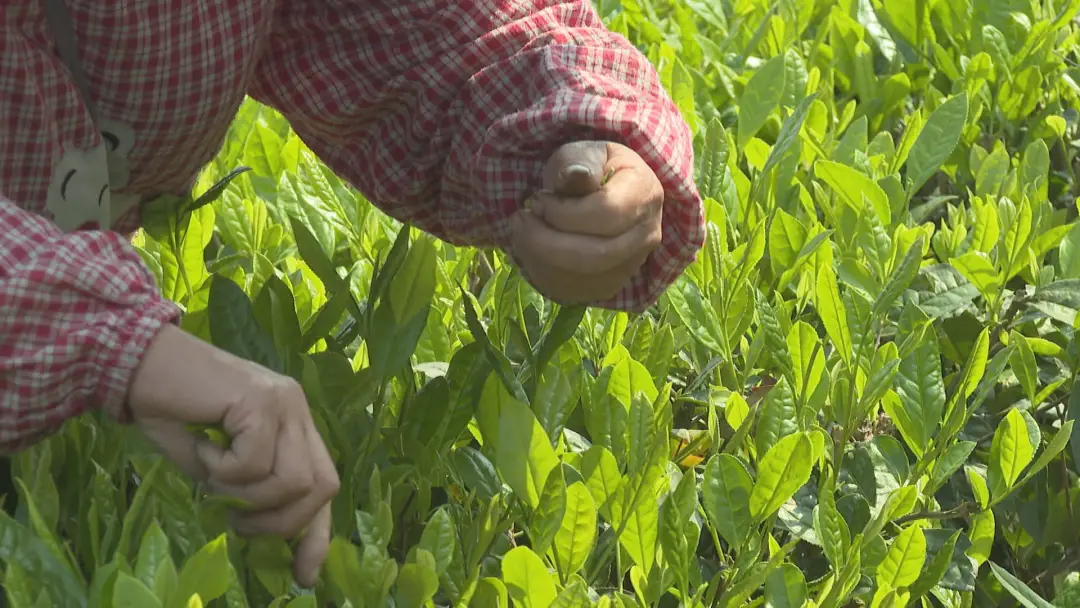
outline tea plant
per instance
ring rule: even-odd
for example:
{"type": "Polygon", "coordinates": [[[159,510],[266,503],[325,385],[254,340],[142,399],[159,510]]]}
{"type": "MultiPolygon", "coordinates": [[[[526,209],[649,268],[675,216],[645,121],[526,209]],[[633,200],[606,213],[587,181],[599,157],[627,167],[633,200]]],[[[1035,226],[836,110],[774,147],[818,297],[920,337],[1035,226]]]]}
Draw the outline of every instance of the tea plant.
{"type": "Polygon", "coordinates": [[[322,165],[275,112],[247,101],[218,157],[205,171],[195,200],[162,201],[135,242],[165,294],[186,309],[183,328],[233,353],[294,377],[302,384],[341,473],[342,489],[334,504],[334,539],[321,584],[309,591],[291,585],[285,541],[236,538],[226,527],[227,502],[193,486],[131,430],[84,417],[16,459],[21,511],[0,518],[4,588],[12,606],[830,606],[920,606],[1073,605],[1080,566],[1079,397],[1072,394],[1080,364],[1080,226],[1077,219],[1078,0],[720,0],[602,0],[596,4],[611,27],[647,51],[695,135],[698,184],[705,201],[709,237],[698,259],[650,312],[640,315],[555,306],[541,297],[499,253],[451,246],[389,219],[322,165]]]}

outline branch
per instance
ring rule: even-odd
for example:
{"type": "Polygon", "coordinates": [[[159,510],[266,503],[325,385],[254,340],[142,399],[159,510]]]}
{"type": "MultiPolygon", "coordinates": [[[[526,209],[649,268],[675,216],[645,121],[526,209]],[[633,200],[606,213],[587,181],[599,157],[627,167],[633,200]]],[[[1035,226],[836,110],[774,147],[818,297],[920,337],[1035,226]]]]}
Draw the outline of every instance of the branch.
{"type": "Polygon", "coordinates": [[[1060,573],[1071,569],[1080,563],[1080,555],[1075,555],[1070,559],[1063,559],[1056,562],[1053,566],[1037,575],[1028,582],[1029,586],[1037,586],[1047,579],[1055,576],[1060,573]]]}
{"type": "Polygon", "coordinates": [[[898,526],[915,521],[926,519],[927,520],[943,520],[964,518],[973,512],[973,508],[977,508],[976,504],[969,502],[965,502],[950,510],[944,511],[923,511],[906,515],[893,520],[892,523],[898,526]]]}

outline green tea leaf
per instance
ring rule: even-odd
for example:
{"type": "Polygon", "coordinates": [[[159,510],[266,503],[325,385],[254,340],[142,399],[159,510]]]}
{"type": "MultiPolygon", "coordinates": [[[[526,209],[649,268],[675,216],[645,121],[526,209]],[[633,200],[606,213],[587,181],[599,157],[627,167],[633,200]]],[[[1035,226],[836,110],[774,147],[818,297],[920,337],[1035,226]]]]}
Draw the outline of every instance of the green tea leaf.
{"type": "Polygon", "coordinates": [[[850,531],[846,522],[837,509],[832,484],[822,486],[819,492],[819,500],[814,512],[814,529],[821,543],[822,549],[830,563],[837,569],[842,568],[847,558],[848,551],[850,547],[850,531]]]}
{"type": "Polygon", "coordinates": [[[933,487],[937,488],[944,484],[950,477],[958,471],[968,459],[977,444],[971,441],[959,441],[948,448],[936,461],[933,468],[933,487]]]}
{"type": "Polygon", "coordinates": [[[916,455],[921,455],[937,430],[942,418],[946,401],[944,381],[941,375],[941,366],[937,343],[933,335],[924,337],[911,355],[902,359],[898,372],[894,380],[899,407],[890,412],[900,428],[908,445],[916,455]]]}
{"type": "Polygon", "coordinates": [[[770,572],[766,579],[764,588],[765,596],[765,606],[772,608],[801,608],[808,598],[808,591],[804,575],[798,568],[791,564],[783,564],[777,569],[770,572]]]}
{"type": "Polygon", "coordinates": [[[1054,435],[1054,437],[1031,466],[1026,471],[1023,478],[1016,485],[1018,487],[1024,484],[1042,470],[1046,468],[1054,458],[1064,450],[1072,435],[1074,426],[1075,420],[1067,420],[1054,435]]]}
{"type": "Polygon", "coordinates": [[[1080,279],[1080,223],[1076,223],[1068,232],[1059,247],[1058,265],[1060,278],[1065,279],[1080,279]]]}
{"type": "Polygon", "coordinates": [[[428,551],[435,559],[437,574],[442,574],[446,572],[454,555],[456,544],[456,536],[452,519],[445,507],[436,511],[425,527],[417,547],[428,551]]]}
{"type": "Polygon", "coordinates": [[[875,300],[871,314],[876,317],[889,309],[893,304],[913,282],[918,273],[923,253],[923,238],[921,234],[905,254],[900,263],[893,271],[881,292],[875,300]]]}
{"type": "Polygon", "coordinates": [[[896,589],[909,586],[917,580],[924,566],[926,555],[926,541],[922,528],[913,524],[904,529],[893,541],[885,558],[877,568],[878,584],[886,584],[891,588],[896,589]]]}
{"type": "Polygon", "coordinates": [[[966,550],[966,555],[980,565],[988,560],[993,547],[996,526],[994,513],[991,509],[979,513],[972,517],[971,526],[968,535],[972,545],[966,550]]]}
{"type": "Polygon", "coordinates": [[[961,530],[956,530],[936,553],[929,564],[919,575],[910,588],[912,599],[916,599],[930,592],[944,577],[952,562],[957,542],[961,534],[961,530]]]}
{"type": "Polygon", "coordinates": [[[874,181],[865,175],[846,165],[831,161],[821,160],[816,163],[814,168],[815,174],[831,187],[856,214],[862,215],[864,211],[864,197],[870,204],[870,208],[865,211],[875,213],[880,223],[885,226],[892,225],[891,209],[888,197],[882,188],[874,181]]]}
{"type": "Polygon", "coordinates": [[[496,450],[495,465],[502,478],[532,510],[539,505],[540,496],[551,470],[559,464],[549,439],[530,409],[525,405],[516,400],[508,400],[502,404],[498,419],[498,434],[499,440],[496,450]]]}
{"type": "Polygon", "coordinates": [[[541,559],[528,547],[520,546],[508,551],[502,561],[502,575],[510,597],[516,606],[527,608],[546,608],[558,597],[555,583],[541,559]]]}
{"type": "Polygon", "coordinates": [[[753,73],[740,100],[738,118],[738,138],[737,145],[740,150],[745,148],[748,141],[756,135],[783,98],[785,87],[785,59],[780,55],[769,60],[753,73]]]}
{"type": "Polygon", "coordinates": [[[784,270],[793,266],[802,248],[806,244],[807,236],[807,228],[793,216],[782,209],[778,209],[769,230],[769,254],[774,273],[781,274],[784,270]]]}
{"type": "Polygon", "coordinates": [[[161,607],[162,603],[146,585],[127,573],[119,570],[113,592],[112,603],[113,608],[150,608],[161,607]]]}
{"type": "Polygon", "coordinates": [[[435,294],[437,250],[430,236],[419,236],[412,243],[399,270],[392,279],[389,287],[388,298],[397,324],[402,325],[411,320],[420,312],[426,310],[435,294]]]}
{"type": "Polygon", "coordinates": [[[472,605],[482,608],[508,608],[509,604],[508,593],[505,585],[499,579],[492,577],[487,577],[480,580],[475,593],[472,599],[472,605]]]}
{"type": "Polygon", "coordinates": [[[702,196],[719,200],[721,196],[721,189],[726,171],[729,151],[728,144],[728,137],[722,123],[718,117],[714,117],[709,121],[705,134],[705,141],[703,153],[697,156],[696,174],[699,190],[702,196]]]}
{"type": "Polygon", "coordinates": [[[906,175],[909,182],[909,192],[917,192],[933,176],[955,149],[967,120],[968,114],[968,99],[966,93],[960,93],[947,101],[931,113],[909,153],[906,167],[906,175]]]}
{"type": "Polygon", "coordinates": [[[952,258],[948,261],[969,281],[973,284],[986,299],[991,300],[995,298],[1001,285],[1001,278],[986,254],[977,251],[973,251],[956,258],[952,258]]]}
{"type": "Polygon", "coordinates": [[[756,446],[759,452],[763,453],[767,451],[781,438],[799,430],[799,413],[795,399],[786,376],[781,378],[769,391],[762,406],[755,439],[756,446]]]}
{"type": "Polygon", "coordinates": [[[219,275],[214,275],[211,280],[208,310],[211,337],[214,345],[236,356],[256,363],[273,371],[283,372],[284,368],[275,348],[273,341],[259,326],[251,302],[241,288],[230,280],[219,275]]]}
{"type": "Polygon", "coordinates": [[[439,586],[438,574],[430,564],[414,563],[407,563],[401,567],[395,585],[395,605],[419,608],[426,605],[438,590],[439,586]]]}
{"type": "Polygon", "coordinates": [[[224,595],[228,589],[231,581],[231,571],[226,544],[226,536],[222,534],[202,547],[184,563],[179,573],[179,583],[175,597],[177,602],[170,602],[174,606],[183,605],[189,597],[197,593],[206,603],[224,595]]]}
{"type": "Polygon", "coordinates": [[[1051,603],[1043,599],[1022,581],[992,561],[987,563],[989,563],[991,570],[1000,582],[1003,588],[1007,591],[1023,605],[1028,608],[1053,608],[1051,603]]]}
{"type": "Polygon", "coordinates": [[[825,368],[825,352],[821,347],[820,341],[813,327],[801,320],[794,322],[786,339],[787,348],[793,361],[794,373],[794,391],[804,402],[816,391],[825,368]]]}
{"type": "Polygon", "coordinates": [[[600,446],[593,446],[583,454],[582,463],[582,473],[588,488],[599,513],[607,519],[611,519],[610,503],[621,489],[624,481],[615,458],[609,450],[600,446]]]}
{"type": "Polygon", "coordinates": [[[995,502],[1001,499],[1013,488],[1017,479],[1033,458],[1034,448],[1030,442],[1025,421],[1019,410],[1012,408],[997,427],[992,441],[990,461],[988,471],[988,478],[991,494],[995,502]]]}
{"type": "Polygon", "coordinates": [[[559,467],[555,467],[548,476],[538,505],[533,513],[529,528],[532,549],[542,555],[547,552],[561,526],[566,512],[568,499],[566,482],[559,467]]]}
{"type": "Polygon", "coordinates": [[[850,362],[852,355],[852,341],[849,329],[846,310],[841,299],[835,274],[830,267],[823,267],[817,273],[815,296],[815,304],[822,321],[830,338],[833,342],[838,352],[845,362],[850,362]]]}
{"type": "Polygon", "coordinates": [[[731,545],[738,546],[747,535],[753,523],[750,510],[750,499],[753,488],[752,479],[743,464],[735,457],[728,454],[719,454],[710,459],[705,468],[702,491],[702,505],[710,523],[720,536],[731,545]]]}
{"type": "Polygon", "coordinates": [[[658,491],[664,482],[663,471],[659,465],[654,465],[633,477],[628,478],[616,500],[611,503],[612,523],[617,527],[624,526],[623,533],[619,538],[620,543],[633,561],[647,576],[655,563],[658,539],[659,517],[658,491]]]}
{"type": "Polygon", "coordinates": [[[754,522],[760,522],[777,511],[793,494],[809,480],[814,461],[814,449],[809,433],[796,433],[780,439],[761,459],[757,478],[749,499],[749,510],[754,522]]]}
{"type": "Polygon", "coordinates": [[[0,512],[0,557],[10,569],[10,564],[15,563],[43,587],[56,607],[87,607],[86,594],[80,582],[69,568],[59,560],[42,540],[14,520],[5,512],[0,512]]]}
{"type": "Polygon", "coordinates": [[[150,524],[142,538],[133,573],[136,579],[147,587],[152,587],[157,573],[162,562],[171,559],[168,539],[155,518],[150,524]]]}
{"type": "Polygon", "coordinates": [[[1033,406],[1038,405],[1035,401],[1035,396],[1038,389],[1037,367],[1033,351],[1026,337],[1015,331],[1010,331],[1010,343],[1015,344],[1016,348],[1010,357],[1010,366],[1024,390],[1026,395],[1033,406]]]}
{"type": "Polygon", "coordinates": [[[556,533],[552,550],[564,574],[569,575],[576,573],[583,567],[594,546],[597,528],[597,512],[592,495],[583,482],[576,482],[567,486],[565,514],[556,533]]]}
{"type": "Polygon", "coordinates": [[[584,581],[579,577],[574,577],[570,581],[562,590],[550,606],[550,608],[576,608],[580,606],[585,606],[591,604],[588,592],[588,588],[584,581]]]}

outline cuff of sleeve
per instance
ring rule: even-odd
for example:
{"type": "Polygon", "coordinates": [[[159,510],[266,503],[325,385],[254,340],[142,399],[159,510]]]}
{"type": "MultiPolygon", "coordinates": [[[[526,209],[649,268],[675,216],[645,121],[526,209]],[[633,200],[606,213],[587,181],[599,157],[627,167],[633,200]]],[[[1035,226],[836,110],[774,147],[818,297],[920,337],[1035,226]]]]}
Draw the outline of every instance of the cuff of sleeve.
{"type": "Polygon", "coordinates": [[[135,373],[151,342],[165,325],[179,322],[181,310],[172,302],[153,292],[144,305],[135,306],[114,317],[110,323],[110,343],[98,351],[97,367],[103,371],[98,386],[98,398],[99,408],[112,419],[123,424],[131,422],[131,415],[127,403],[128,392],[135,373]]]}

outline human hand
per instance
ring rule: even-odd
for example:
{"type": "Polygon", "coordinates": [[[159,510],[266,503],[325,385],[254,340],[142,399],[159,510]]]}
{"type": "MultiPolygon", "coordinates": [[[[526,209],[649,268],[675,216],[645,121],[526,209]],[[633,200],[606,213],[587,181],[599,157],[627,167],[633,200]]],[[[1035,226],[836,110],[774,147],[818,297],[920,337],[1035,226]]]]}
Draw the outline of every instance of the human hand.
{"type": "Polygon", "coordinates": [[[582,141],[563,145],[550,157],[543,174],[542,190],[535,194],[529,207],[518,212],[511,218],[511,248],[514,259],[537,290],[553,300],[568,304],[581,304],[606,300],[618,294],[640,270],[648,257],[661,243],[664,190],[655,173],[636,152],[621,144],[598,141],[582,141]]]}
{"type": "Polygon", "coordinates": [[[233,527],[242,535],[273,535],[291,539],[302,535],[294,557],[293,575],[299,585],[314,586],[329,548],[331,529],[330,502],[341,485],[333,462],[313,422],[303,391],[295,381],[209,345],[171,325],[166,325],[152,343],[136,373],[129,392],[129,407],[135,423],[180,469],[197,480],[204,481],[212,492],[248,502],[248,509],[234,513],[233,527]],[[230,445],[224,449],[187,431],[189,424],[218,424],[230,438],[230,445]]]}

